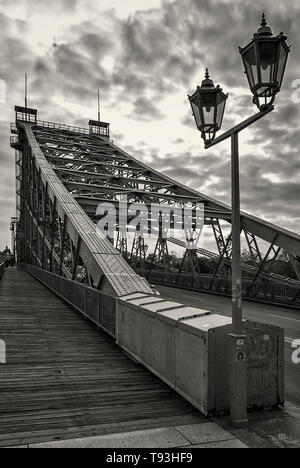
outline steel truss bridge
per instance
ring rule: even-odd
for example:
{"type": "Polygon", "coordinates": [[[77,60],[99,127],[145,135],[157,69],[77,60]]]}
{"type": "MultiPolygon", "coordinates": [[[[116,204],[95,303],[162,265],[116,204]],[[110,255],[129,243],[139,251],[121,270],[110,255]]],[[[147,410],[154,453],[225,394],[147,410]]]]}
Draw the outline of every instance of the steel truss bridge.
{"type": "MultiPolygon", "coordinates": [[[[16,234],[16,246],[18,262],[32,265],[72,280],[87,284],[117,298],[133,292],[153,293],[149,281],[223,294],[230,294],[232,250],[231,245],[231,207],[183,185],[141,162],[118,147],[110,140],[109,123],[90,121],[88,129],[41,121],[37,120],[37,110],[16,106],[16,123],[11,125],[11,147],[16,150],[16,167],[18,220],[16,234]],[[109,238],[97,232],[96,225],[102,217],[96,214],[100,203],[112,203],[118,212],[119,202],[125,195],[137,212],[140,206],[149,208],[149,230],[151,225],[151,204],[161,206],[161,218],[156,230],[156,236],[151,256],[143,233],[138,228],[133,232],[131,241],[120,233],[118,216],[114,230],[109,238]],[[165,209],[178,210],[189,207],[194,214],[199,203],[203,203],[206,230],[210,228],[216,243],[216,253],[198,248],[197,239],[199,235],[196,229],[183,234],[187,242],[174,237],[165,238],[162,226],[165,209]],[[170,261],[170,245],[184,249],[184,259],[176,266],[170,261]],[[199,257],[207,258],[214,267],[214,272],[208,275],[202,274],[199,265],[199,257]]],[[[294,233],[242,212],[241,221],[243,240],[248,249],[249,261],[243,263],[243,293],[246,298],[265,301],[286,303],[295,307],[300,307],[300,236],[294,233]],[[272,266],[282,252],[290,263],[292,273],[289,278],[272,272],[272,266]]],[[[174,224],[177,231],[183,230],[182,224],[174,224]]],[[[129,220],[133,213],[128,213],[129,220]]]]}

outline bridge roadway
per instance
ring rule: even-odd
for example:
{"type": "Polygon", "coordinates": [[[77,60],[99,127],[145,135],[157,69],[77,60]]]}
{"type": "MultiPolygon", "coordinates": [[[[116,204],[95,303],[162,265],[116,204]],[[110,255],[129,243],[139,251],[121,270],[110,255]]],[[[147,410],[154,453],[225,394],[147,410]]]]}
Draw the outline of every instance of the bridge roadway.
{"type": "Polygon", "coordinates": [[[5,340],[7,344],[7,365],[0,365],[0,446],[12,446],[56,440],[126,432],[205,422],[205,418],[184,400],[149,372],[129,359],[106,334],[97,331],[96,327],[83,319],[37,281],[25,272],[7,269],[0,283],[0,339],[5,340]]]}
{"type": "MultiPolygon", "coordinates": [[[[112,339],[102,332],[98,332],[95,326],[84,320],[31,276],[24,272],[8,269],[0,283],[0,338],[7,342],[7,364],[0,367],[0,446],[22,445],[48,441],[117,433],[187,424],[198,424],[207,420],[179,396],[141,366],[137,365],[119,350],[112,339]]],[[[245,316],[253,320],[272,323],[286,328],[286,399],[295,406],[300,406],[300,368],[291,361],[291,339],[300,338],[300,313],[286,308],[244,302],[245,316]]],[[[230,314],[231,304],[230,299],[196,292],[159,287],[164,298],[180,301],[188,305],[202,307],[223,314],[230,314]]]]}
{"type": "MultiPolygon", "coordinates": [[[[300,340],[300,311],[282,306],[276,306],[256,303],[254,302],[244,301],[243,304],[244,317],[253,321],[270,324],[284,328],[285,332],[285,396],[287,401],[300,407],[300,364],[294,364],[292,360],[292,355],[295,350],[292,347],[293,340],[300,340]]],[[[218,314],[231,316],[231,299],[225,297],[204,293],[162,286],[158,286],[158,290],[164,298],[174,301],[178,301],[194,307],[198,307],[212,311],[216,311],[218,314]]]]}

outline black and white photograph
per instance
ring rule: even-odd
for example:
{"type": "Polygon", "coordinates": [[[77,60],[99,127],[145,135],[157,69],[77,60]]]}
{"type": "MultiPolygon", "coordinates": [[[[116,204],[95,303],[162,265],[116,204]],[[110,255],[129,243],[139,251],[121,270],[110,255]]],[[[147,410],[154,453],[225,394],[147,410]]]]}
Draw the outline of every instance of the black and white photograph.
{"type": "Polygon", "coordinates": [[[98,448],[102,466],[197,465],[202,458],[197,449],[300,448],[300,3],[296,0],[88,0],[0,0],[0,449],[98,448]]]}

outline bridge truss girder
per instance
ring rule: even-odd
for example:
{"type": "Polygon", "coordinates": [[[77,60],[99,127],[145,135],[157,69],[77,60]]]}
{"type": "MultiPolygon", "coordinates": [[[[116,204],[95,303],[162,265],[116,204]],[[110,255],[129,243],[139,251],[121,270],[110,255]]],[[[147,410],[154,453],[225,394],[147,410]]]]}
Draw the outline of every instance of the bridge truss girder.
{"type": "Polygon", "coordinates": [[[96,227],[65,187],[49,165],[36,140],[31,124],[18,122],[19,128],[19,138],[22,145],[22,167],[20,227],[24,226],[23,231],[19,230],[19,236],[24,239],[19,242],[18,258],[19,262],[27,262],[71,279],[85,282],[111,294],[119,296],[138,291],[149,293],[153,292],[146,281],[135,274],[106,238],[96,231],[96,227]]]}
{"type": "MultiPolygon", "coordinates": [[[[224,276],[230,276],[232,254],[231,235],[225,237],[222,226],[225,222],[231,231],[231,211],[228,206],[182,185],[139,161],[116,146],[106,138],[90,134],[84,130],[42,122],[30,123],[18,120],[13,133],[19,132],[12,143],[19,155],[17,162],[19,169],[17,194],[20,198],[20,212],[18,244],[19,258],[72,279],[76,279],[119,295],[126,291],[150,291],[149,285],[131,270],[124,259],[128,259],[129,245],[119,232],[118,208],[115,229],[117,236],[116,249],[112,247],[113,239],[100,238],[95,226],[101,217],[96,214],[98,203],[110,203],[117,208],[122,197],[126,196],[129,205],[134,204],[136,208],[141,204],[150,210],[151,204],[156,204],[164,209],[182,209],[186,206],[192,210],[193,228],[197,229],[195,212],[198,203],[204,204],[205,225],[210,225],[216,241],[217,254],[198,248],[191,249],[183,243],[176,244],[186,249],[179,275],[188,269],[191,274],[199,274],[198,255],[205,256],[216,261],[216,268],[211,281],[211,289],[224,276]]],[[[270,276],[264,268],[276,259],[281,249],[286,250],[293,266],[297,264],[300,253],[300,239],[298,235],[242,212],[241,224],[252,260],[252,265],[243,264],[243,270],[253,277],[253,287],[259,280],[284,282],[285,278],[276,275],[270,276]],[[258,244],[258,238],[270,244],[267,255],[263,256],[258,244]]],[[[168,264],[169,253],[167,236],[162,236],[158,227],[153,260],[147,263],[147,268],[171,268],[168,264]]],[[[137,232],[131,250],[131,263],[136,266],[147,259],[144,236],[137,232]]],[[[184,226],[178,222],[173,225],[174,230],[182,230],[184,226]]],[[[149,213],[149,234],[153,217],[149,213]]]]}

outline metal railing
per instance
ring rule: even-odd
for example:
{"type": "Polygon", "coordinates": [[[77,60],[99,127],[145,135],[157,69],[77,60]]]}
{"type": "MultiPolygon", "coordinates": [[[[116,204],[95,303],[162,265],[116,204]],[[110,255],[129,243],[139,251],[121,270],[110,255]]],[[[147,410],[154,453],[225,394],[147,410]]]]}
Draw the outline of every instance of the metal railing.
{"type": "Polygon", "coordinates": [[[18,133],[18,129],[16,124],[15,123],[11,123],[10,126],[11,133],[15,133],[16,134],[18,133]]]}
{"type": "Polygon", "coordinates": [[[70,126],[63,124],[50,122],[38,120],[36,123],[37,126],[40,127],[58,130],[63,130],[76,133],[80,133],[88,135],[90,134],[90,130],[88,129],[74,126],[70,126]]]}
{"type": "Polygon", "coordinates": [[[20,121],[30,123],[36,123],[36,111],[29,112],[29,110],[26,110],[24,107],[24,112],[18,111],[16,114],[16,121],[20,121]]]}
{"type": "Polygon", "coordinates": [[[5,264],[4,262],[0,264],[0,280],[1,280],[5,270],[5,264]]]}
{"type": "MultiPolygon", "coordinates": [[[[136,270],[137,273],[146,278],[152,283],[173,287],[177,287],[186,289],[213,293],[227,296],[231,296],[232,283],[230,277],[226,278],[216,278],[212,284],[212,275],[200,275],[182,274],[178,277],[178,272],[166,272],[157,270],[152,271],[149,276],[149,271],[143,270],[136,270]]],[[[289,305],[296,308],[300,308],[300,290],[297,286],[289,284],[284,285],[280,283],[268,282],[258,282],[253,285],[253,280],[245,278],[242,283],[243,297],[247,299],[255,300],[260,302],[264,302],[289,305]]]]}
{"type": "MultiPolygon", "coordinates": [[[[37,120],[32,123],[36,123],[36,126],[46,128],[58,130],[63,130],[76,133],[81,133],[86,135],[90,135],[90,130],[86,128],[83,128],[75,126],[71,126],[63,124],[50,122],[46,121],[37,120]]],[[[10,127],[11,131],[11,133],[18,133],[18,128],[16,124],[15,123],[11,123],[10,127]]]]}
{"type": "Polygon", "coordinates": [[[105,137],[109,142],[114,143],[110,138],[110,133],[108,132],[94,132],[90,129],[73,126],[45,121],[38,120],[36,123],[37,127],[47,128],[57,130],[67,131],[73,133],[82,134],[91,136],[96,135],[96,136],[105,137]]]}
{"type": "Polygon", "coordinates": [[[18,269],[27,272],[39,281],[83,315],[113,337],[116,338],[116,300],[112,297],[105,294],[97,290],[82,284],[62,277],[47,271],[38,268],[28,264],[18,263],[18,269]]]}
{"type": "MultiPolygon", "coordinates": [[[[300,282],[296,280],[289,278],[285,278],[284,276],[274,273],[269,273],[261,272],[261,276],[272,281],[280,283],[285,283],[293,284],[296,286],[300,286],[300,282]]],[[[198,248],[195,250],[201,255],[208,258],[215,259],[218,263],[220,260],[220,255],[210,251],[204,249],[198,248]]],[[[254,275],[257,270],[257,265],[250,265],[243,261],[242,262],[242,269],[254,275]]],[[[173,238],[168,238],[168,241],[185,249],[186,249],[186,242],[179,239],[173,238]]],[[[225,264],[232,265],[232,259],[224,258],[223,261],[225,264]]]]}
{"type": "Polygon", "coordinates": [[[19,146],[19,137],[17,136],[11,136],[10,139],[10,144],[12,147],[17,146],[19,146]]]}
{"type": "MultiPolygon", "coordinates": [[[[94,132],[89,129],[75,126],[71,126],[63,124],[45,121],[37,120],[35,123],[37,127],[47,128],[49,129],[67,131],[73,133],[88,135],[92,136],[93,135],[98,135],[105,138],[112,143],[114,142],[110,138],[109,132],[105,132],[101,133],[97,132],[94,132]]],[[[16,124],[15,123],[11,123],[11,133],[18,133],[18,128],[16,124]]]]}

